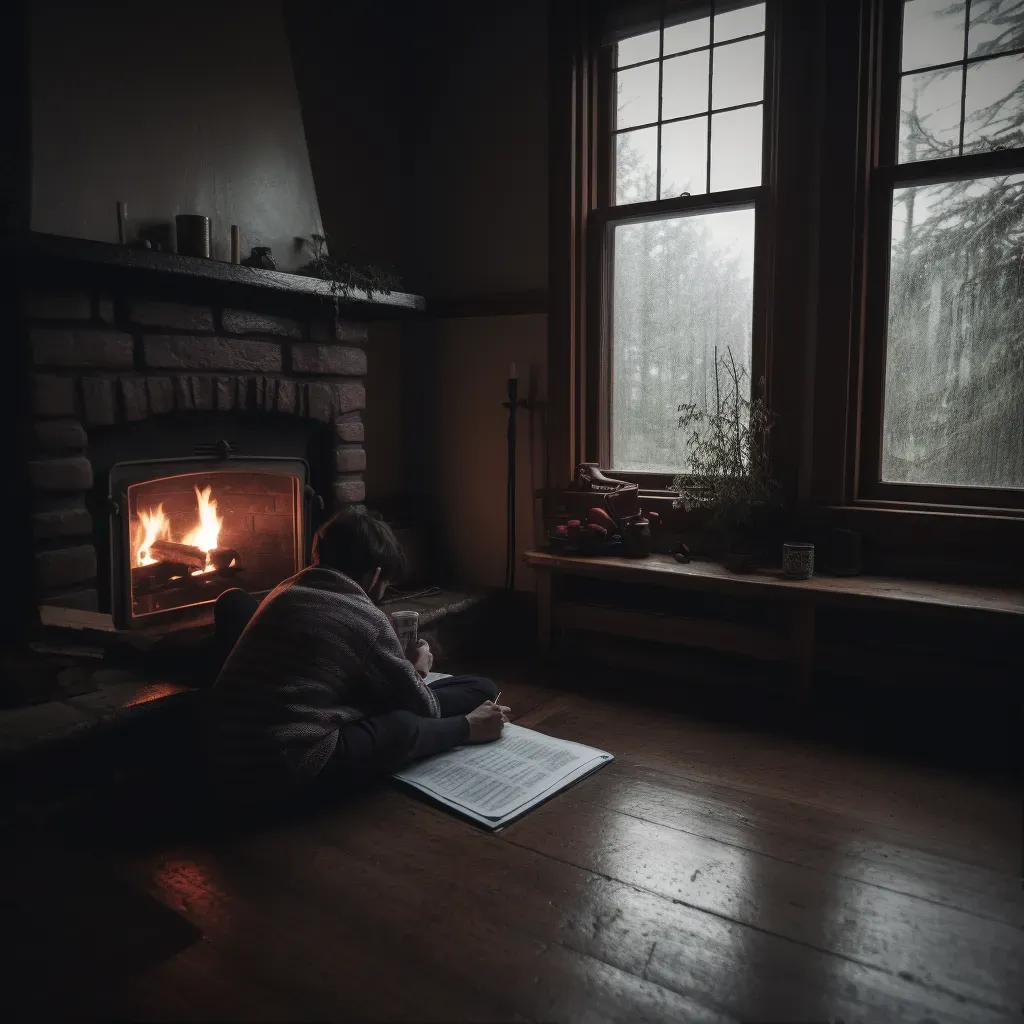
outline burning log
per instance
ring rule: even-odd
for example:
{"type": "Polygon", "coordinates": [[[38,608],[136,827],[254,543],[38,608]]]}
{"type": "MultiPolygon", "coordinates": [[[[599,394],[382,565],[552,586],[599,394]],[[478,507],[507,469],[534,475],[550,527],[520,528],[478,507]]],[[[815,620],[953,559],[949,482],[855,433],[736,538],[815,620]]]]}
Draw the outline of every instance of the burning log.
{"type": "Polygon", "coordinates": [[[206,553],[200,548],[168,540],[157,539],[152,541],[149,547],[150,556],[160,562],[171,562],[185,565],[194,569],[203,569],[207,563],[206,553]]]}
{"type": "Polygon", "coordinates": [[[133,567],[131,571],[133,596],[137,597],[153,593],[172,584],[176,585],[189,579],[192,567],[180,562],[159,561],[145,566],[133,567]]]}
{"type": "Polygon", "coordinates": [[[216,548],[209,553],[210,562],[216,571],[223,571],[229,568],[239,569],[241,566],[241,558],[236,550],[227,548],[216,548]]]}

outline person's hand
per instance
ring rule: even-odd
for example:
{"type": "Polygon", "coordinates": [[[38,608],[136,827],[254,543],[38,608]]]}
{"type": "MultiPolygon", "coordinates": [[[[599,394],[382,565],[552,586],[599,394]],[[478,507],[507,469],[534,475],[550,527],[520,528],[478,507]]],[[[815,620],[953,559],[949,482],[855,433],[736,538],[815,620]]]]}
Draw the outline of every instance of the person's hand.
{"type": "Polygon", "coordinates": [[[470,729],[468,743],[487,743],[498,739],[502,732],[504,724],[508,721],[507,714],[511,708],[488,701],[478,707],[466,716],[470,729]]]}
{"type": "Polygon", "coordinates": [[[428,674],[431,670],[433,663],[433,656],[428,643],[424,640],[419,640],[418,644],[410,656],[410,660],[417,672],[423,675],[428,674]]]}

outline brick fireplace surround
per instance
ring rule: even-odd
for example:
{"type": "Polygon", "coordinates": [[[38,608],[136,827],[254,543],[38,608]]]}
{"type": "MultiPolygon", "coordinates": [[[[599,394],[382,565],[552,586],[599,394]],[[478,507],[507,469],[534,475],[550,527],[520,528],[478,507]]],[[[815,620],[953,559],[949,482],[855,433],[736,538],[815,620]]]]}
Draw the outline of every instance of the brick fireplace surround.
{"type": "Polygon", "coordinates": [[[23,288],[23,309],[31,363],[28,471],[32,502],[34,596],[37,602],[91,610],[97,609],[97,574],[107,570],[98,563],[94,518],[85,501],[95,482],[89,450],[90,433],[165,418],[170,429],[188,413],[269,414],[306,420],[333,455],[317,490],[336,506],[363,500],[365,378],[367,326],[347,317],[344,303],[337,317],[334,301],[247,288],[224,288],[206,281],[164,280],[158,275],[124,274],[119,267],[77,273],[64,262],[60,275],[37,269],[23,288]]]}

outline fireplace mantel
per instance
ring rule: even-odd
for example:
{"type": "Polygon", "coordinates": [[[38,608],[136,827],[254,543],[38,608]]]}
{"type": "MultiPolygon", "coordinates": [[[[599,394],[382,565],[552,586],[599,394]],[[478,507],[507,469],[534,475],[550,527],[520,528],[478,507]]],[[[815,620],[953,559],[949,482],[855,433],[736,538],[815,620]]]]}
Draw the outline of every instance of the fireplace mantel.
{"type": "MultiPolygon", "coordinates": [[[[183,256],[104,242],[33,232],[29,236],[26,256],[36,267],[36,280],[41,269],[57,283],[72,275],[78,284],[87,275],[96,278],[97,284],[111,281],[111,275],[128,278],[150,288],[160,283],[162,291],[187,290],[190,295],[201,293],[214,297],[244,291],[250,295],[289,296],[296,300],[333,302],[332,285],[328,282],[295,274],[245,267],[215,260],[183,256]]],[[[372,297],[359,289],[336,296],[344,317],[351,320],[391,320],[421,313],[426,309],[423,296],[404,292],[374,293],[372,297]]]]}

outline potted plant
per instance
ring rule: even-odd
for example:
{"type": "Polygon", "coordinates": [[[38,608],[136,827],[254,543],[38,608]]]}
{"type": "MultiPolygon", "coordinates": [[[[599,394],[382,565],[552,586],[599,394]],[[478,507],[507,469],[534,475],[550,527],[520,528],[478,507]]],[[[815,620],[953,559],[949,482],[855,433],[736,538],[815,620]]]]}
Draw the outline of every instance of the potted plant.
{"type": "Polygon", "coordinates": [[[705,550],[714,557],[722,558],[734,572],[752,569],[757,551],[756,521],[765,515],[777,495],[777,485],[772,475],[769,445],[770,432],[776,418],[763,398],[764,382],[760,382],[761,395],[751,398],[746,368],[737,364],[730,347],[721,358],[716,347],[714,404],[701,409],[694,404],[680,404],[678,426],[688,432],[689,465],[687,474],[674,477],[670,489],[678,495],[672,506],[690,511],[702,510],[708,522],[705,550]]]}

